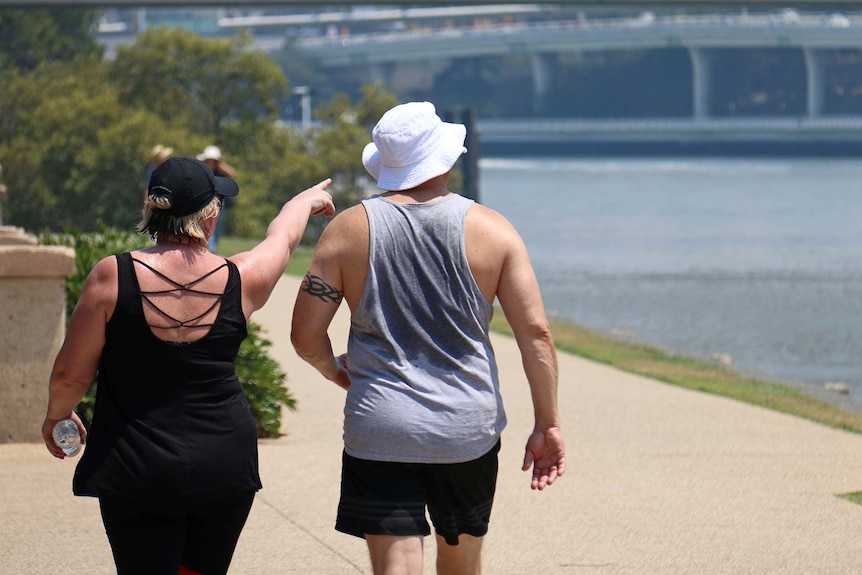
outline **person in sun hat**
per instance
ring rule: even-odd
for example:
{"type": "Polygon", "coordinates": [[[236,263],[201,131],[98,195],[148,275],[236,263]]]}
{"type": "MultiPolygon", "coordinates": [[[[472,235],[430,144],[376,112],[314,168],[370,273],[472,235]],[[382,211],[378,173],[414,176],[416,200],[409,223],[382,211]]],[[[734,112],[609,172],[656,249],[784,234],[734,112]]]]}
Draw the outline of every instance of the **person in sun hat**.
{"type": "Polygon", "coordinates": [[[452,167],[464,152],[465,126],[443,122],[430,102],[408,102],[383,114],[362,154],[363,164],[384,191],[339,214],[324,230],[296,300],[291,336],[296,352],[324,376],[346,390],[341,492],[335,529],[366,539],[374,572],[422,573],[423,538],[432,532],[424,517],[427,510],[437,535],[437,573],[480,573],[483,535],[487,534],[496,481],[500,436],[506,422],[489,330],[494,300],[498,299],[517,339],[533,400],[535,427],[527,440],[522,470],[532,469],[531,488],[542,491],[565,472],[565,454],[557,403],[557,359],[539,289],[525,245],[512,225],[500,214],[446,189],[452,167]],[[327,331],[343,299],[352,313],[347,353],[335,357],[327,331]]]}
{"type": "MultiPolygon", "coordinates": [[[[215,175],[233,178],[237,177],[237,169],[223,160],[220,148],[214,145],[208,145],[204,149],[202,153],[197,155],[197,159],[207,164],[215,175]]],[[[224,223],[228,216],[229,211],[235,206],[235,200],[231,197],[226,197],[222,209],[221,216],[217,222],[215,230],[210,239],[208,246],[211,251],[216,251],[222,232],[224,223]]]]}
{"type": "Polygon", "coordinates": [[[162,163],[172,156],[174,152],[173,148],[161,144],[157,144],[150,149],[150,158],[147,167],[145,177],[145,185],[143,191],[144,200],[146,201],[147,190],[152,172],[162,163]]]}
{"type": "MultiPolygon", "coordinates": [[[[153,169],[172,156],[174,151],[173,148],[159,144],[157,144],[150,149],[150,159],[149,164],[153,169]]],[[[152,170],[150,170],[151,175],[152,170]]]]}
{"type": "Polygon", "coordinates": [[[209,145],[204,148],[202,153],[197,155],[197,159],[207,164],[216,175],[235,178],[238,170],[223,160],[220,148],[214,145],[209,145]]]}
{"type": "Polygon", "coordinates": [[[224,198],[238,195],[239,187],[234,180],[215,175],[206,164],[193,158],[172,157],[153,171],[138,231],[154,238],[154,246],[101,259],[88,275],[50,376],[48,408],[41,431],[48,451],[58,459],[66,457],[51,435],[57,421],[68,418],[76,422],[86,445],[72,483],[74,495],[97,497],[118,575],[151,575],[159,573],[211,575],[226,574],[239,536],[261,483],[258,472],[257,429],[236,373],[235,360],[251,315],[265,304],[313,214],[335,215],[327,179],[299,194],[285,204],[269,226],[264,240],[252,249],[225,260],[206,249],[224,198]],[[89,433],[74,410],[95,377],[98,383],[93,419],[89,433]]]}

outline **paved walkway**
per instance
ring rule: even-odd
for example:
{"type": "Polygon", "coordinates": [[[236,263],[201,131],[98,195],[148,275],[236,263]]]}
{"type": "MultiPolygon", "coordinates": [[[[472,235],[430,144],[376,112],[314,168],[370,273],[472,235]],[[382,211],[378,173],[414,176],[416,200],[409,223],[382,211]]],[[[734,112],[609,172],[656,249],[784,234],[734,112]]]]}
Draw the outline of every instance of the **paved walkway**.
{"type": "MultiPolygon", "coordinates": [[[[488,575],[567,574],[613,575],[720,574],[862,574],[862,506],[836,498],[834,494],[862,490],[862,437],[717,397],[680,389],[564,354],[560,356],[560,399],[569,456],[567,475],[545,492],[531,492],[527,474],[520,471],[523,443],[533,423],[529,397],[514,340],[495,336],[510,424],[504,433],[497,501],[485,547],[485,571],[488,575]]],[[[284,417],[284,438],[260,441],[260,455],[263,484],[232,563],[231,575],[293,574],[320,575],[371,573],[363,541],[333,531],[339,483],[342,392],[297,358],[289,344],[289,322],[299,280],[285,276],[267,306],[255,316],[273,342],[273,354],[288,374],[288,385],[298,399],[299,410],[284,417]]],[[[114,572],[96,501],[70,495],[70,482],[75,460],[57,461],[38,444],[1,444],[0,461],[0,575],[40,575],[64,571],[102,575],[114,572]]],[[[337,352],[345,349],[347,318],[342,312],[333,342],[337,352]]],[[[433,573],[433,539],[427,540],[425,574],[433,573]]]]}

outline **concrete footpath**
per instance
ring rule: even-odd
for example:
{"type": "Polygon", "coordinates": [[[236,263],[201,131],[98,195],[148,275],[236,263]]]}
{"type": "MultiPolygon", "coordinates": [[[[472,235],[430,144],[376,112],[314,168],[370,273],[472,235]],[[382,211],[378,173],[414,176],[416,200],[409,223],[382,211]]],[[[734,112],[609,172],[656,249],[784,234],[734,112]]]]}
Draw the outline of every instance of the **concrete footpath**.
{"type": "MultiPolygon", "coordinates": [[[[636,575],[665,574],[862,574],[862,507],[834,495],[862,490],[862,437],[718,397],[680,389],[565,354],[560,355],[560,399],[568,457],[567,475],[542,493],[529,490],[529,474],[520,471],[524,442],[532,426],[532,408],[514,340],[496,336],[493,341],[500,361],[504,397],[510,422],[504,434],[497,498],[484,553],[484,572],[489,575],[566,574],[636,575]]],[[[259,442],[263,488],[258,495],[232,564],[231,575],[289,574],[320,575],[371,573],[364,542],[333,531],[339,485],[343,392],[296,357],[289,342],[290,317],[299,279],[285,276],[266,307],[255,316],[273,342],[273,354],[287,372],[289,388],[298,400],[298,411],[284,415],[284,437],[259,442]]],[[[0,575],[42,575],[61,571],[105,575],[115,573],[96,500],[71,496],[70,486],[75,460],[55,461],[40,444],[1,444],[0,459],[0,575]]],[[[332,341],[337,354],[346,349],[347,314],[343,305],[332,341]]],[[[434,538],[427,538],[425,574],[433,573],[434,538]]]]}

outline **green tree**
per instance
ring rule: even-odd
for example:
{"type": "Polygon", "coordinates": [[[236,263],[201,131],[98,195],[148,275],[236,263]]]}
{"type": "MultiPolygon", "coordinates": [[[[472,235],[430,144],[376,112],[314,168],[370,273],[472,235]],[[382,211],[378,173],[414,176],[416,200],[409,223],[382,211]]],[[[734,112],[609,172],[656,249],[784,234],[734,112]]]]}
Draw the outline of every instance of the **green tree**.
{"type": "Polygon", "coordinates": [[[336,94],[329,102],[315,109],[315,115],[322,125],[315,134],[313,148],[319,161],[329,168],[334,180],[334,197],[345,207],[354,204],[360,200],[369,184],[368,176],[361,163],[361,152],[369,141],[372,127],[387,110],[398,103],[393,94],[386,91],[380,83],[362,86],[362,96],[354,105],[346,94],[336,94]]]}
{"type": "Polygon", "coordinates": [[[186,138],[177,140],[155,136],[148,141],[148,145],[159,143],[173,146],[178,155],[193,156],[208,144],[217,143],[228,160],[239,170],[237,179],[243,190],[225,223],[225,233],[261,237],[267,224],[287,198],[282,196],[276,202],[270,198],[270,166],[279,166],[282,162],[276,153],[280,146],[269,148],[266,144],[279,142],[275,122],[288,91],[288,82],[280,68],[263,53],[250,51],[250,37],[242,36],[232,39],[205,39],[181,29],[156,28],[139,35],[134,45],[120,48],[116,59],[108,65],[110,83],[117,88],[120,105],[133,109],[143,109],[158,117],[161,125],[182,126],[186,131],[186,138]]]}
{"type": "Polygon", "coordinates": [[[196,133],[209,136],[216,141],[222,140],[222,131],[228,123],[254,124],[261,120],[274,121],[287,94],[288,83],[281,69],[263,53],[248,50],[251,40],[246,34],[232,39],[206,39],[181,29],[167,28],[153,28],[139,35],[133,45],[118,47],[117,58],[110,64],[109,78],[119,93],[120,102],[131,107],[148,109],[168,122],[179,122],[189,127],[196,133]]]}
{"type": "MultiPolygon", "coordinates": [[[[312,154],[308,141],[298,129],[280,124],[270,124],[258,128],[253,137],[244,142],[239,179],[241,188],[236,207],[232,212],[226,226],[230,233],[244,237],[262,237],[269,221],[277,215],[283,204],[297,193],[329,176],[328,167],[312,154]]],[[[240,136],[235,141],[243,141],[240,136]]]]}
{"type": "Polygon", "coordinates": [[[4,166],[4,176],[9,189],[7,216],[10,222],[35,230],[75,228],[90,232],[102,224],[128,229],[137,221],[141,206],[146,152],[157,137],[187,138],[187,131],[164,125],[162,119],[143,109],[130,109],[120,104],[116,92],[105,79],[105,68],[100,65],[101,60],[82,59],[75,61],[44,65],[29,73],[12,72],[0,98],[0,155],[4,166]]]}
{"type": "MultiPolygon", "coordinates": [[[[393,94],[384,90],[380,84],[363,86],[362,97],[354,104],[345,94],[338,94],[330,101],[318,107],[314,112],[319,125],[305,132],[296,126],[273,124],[258,127],[251,139],[239,134],[231,140],[243,143],[241,184],[244,190],[238,198],[237,207],[231,216],[233,227],[229,228],[235,234],[249,237],[259,237],[265,230],[265,224],[273,218],[284,203],[300,191],[328,177],[334,178],[330,188],[339,211],[358,202],[373,185],[361,164],[361,152],[370,139],[371,128],[385,111],[397,103],[393,94]]],[[[326,223],[315,219],[308,224],[304,240],[313,244],[326,223]]]]}
{"type": "Polygon", "coordinates": [[[13,68],[24,71],[32,70],[45,63],[68,60],[81,56],[101,56],[102,50],[91,33],[97,21],[98,11],[91,9],[73,8],[15,9],[5,8],[0,10],[0,70],[13,68]]]}
{"type": "MultiPolygon", "coordinates": [[[[154,29],[140,36],[135,45],[122,48],[114,62],[85,56],[69,61],[47,62],[31,70],[10,72],[0,95],[0,157],[9,191],[4,219],[33,231],[77,229],[88,233],[106,226],[129,230],[139,217],[148,151],[156,143],[172,146],[176,155],[193,156],[210,143],[218,144],[227,158],[239,171],[237,178],[242,190],[226,221],[226,234],[261,238],[269,222],[293,195],[325,178],[333,177],[332,191],[341,210],[354,204],[373,186],[361,165],[361,150],[370,138],[370,128],[397,100],[380,85],[365,86],[357,103],[340,94],[316,110],[318,125],[307,131],[277,122],[277,112],[289,86],[280,69],[263,54],[248,51],[248,38],[207,40],[177,29],[154,29]]],[[[324,225],[314,223],[305,238],[314,241],[324,225]]]]}

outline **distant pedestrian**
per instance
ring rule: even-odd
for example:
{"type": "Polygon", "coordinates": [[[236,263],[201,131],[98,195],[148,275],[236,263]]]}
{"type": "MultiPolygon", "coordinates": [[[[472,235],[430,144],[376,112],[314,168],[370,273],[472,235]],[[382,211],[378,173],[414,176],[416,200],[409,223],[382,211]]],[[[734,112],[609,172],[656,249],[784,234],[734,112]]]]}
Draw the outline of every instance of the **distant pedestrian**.
{"type": "MultiPolygon", "coordinates": [[[[223,160],[220,148],[214,145],[209,145],[197,157],[198,160],[202,161],[208,165],[215,175],[235,179],[238,171],[232,166],[223,160]]],[[[216,224],[215,230],[209,241],[208,247],[212,253],[216,251],[228,213],[235,204],[235,199],[231,197],[226,197],[223,204],[221,214],[216,224]]]]}
{"type": "Polygon", "coordinates": [[[161,144],[157,144],[150,150],[150,159],[147,166],[144,185],[144,200],[146,200],[147,191],[149,184],[150,177],[155,169],[157,167],[172,156],[174,151],[173,148],[165,146],[161,144]]]}
{"type": "Polygon", "coordinates": [[[320,239],[293,310],[292,341],[298,354],[327,378],[346,390],[341,492],[335,529],[366,540],[374,573],[422,574],[423,538],[431,532],[425,518],[427,510],[437,535],[437,571],[440,575],[480,573],[483,536],[487,533],[496,484],[500,436],[506,422],[489,328],[495,299],[499,301],[514,333],[532,395],[535,424],[526,444],[522,470],[532,469],[531,488],[542,490],[565,473],[565,454],[557,403],[557,358],[537,282],[523,241],[505,217],[447,189],[450,171],[465,149],[465,125],[441,122],[430,102],[413,102],[390,109],[378,122],[361,160],[384,191],[343,212],[330,223],[320,239]],[[343,298],[352,312],[347,354],[335,358],[327,331],[343,298]]]}

